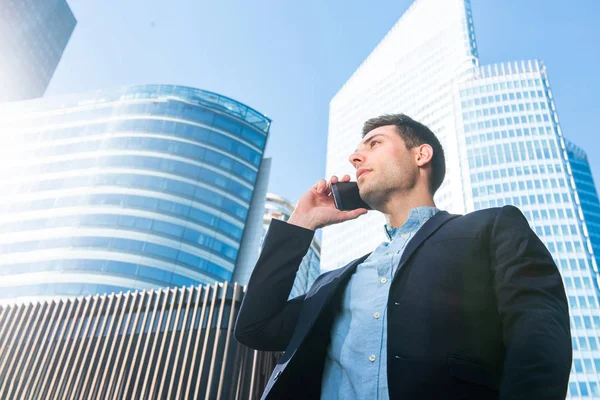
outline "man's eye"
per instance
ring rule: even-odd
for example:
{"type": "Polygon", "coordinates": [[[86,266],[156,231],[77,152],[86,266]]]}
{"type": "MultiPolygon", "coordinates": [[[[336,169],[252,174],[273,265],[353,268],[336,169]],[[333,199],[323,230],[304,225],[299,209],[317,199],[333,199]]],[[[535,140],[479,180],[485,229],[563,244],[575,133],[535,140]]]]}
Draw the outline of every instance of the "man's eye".
{"type": "Polygon", "coordinates": [[[375,143],[381,143],[378,141],[373,141],[371,142],[370,143],[371,147],[373,147],[375,143]]]}

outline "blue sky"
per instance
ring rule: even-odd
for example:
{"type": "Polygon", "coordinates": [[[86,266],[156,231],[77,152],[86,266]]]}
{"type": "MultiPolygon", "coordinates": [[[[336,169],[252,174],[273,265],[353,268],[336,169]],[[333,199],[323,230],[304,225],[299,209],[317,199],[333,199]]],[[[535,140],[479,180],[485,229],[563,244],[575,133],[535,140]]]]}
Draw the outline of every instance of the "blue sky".
{"type": "MultiPolygon", "coordinates": [[[[266,155],[273,158],[269,189],[295,202],[311,186],[324,175],[329,101],[413,1],[407,0],[374,0],[369,2],[354,0],[307,0],[300,2],[269,0],[242,1],[158,0],[68,0],[78,23],[46,95],[52,95],[133,84],[160,83],[185,85],[217,92],[243,102],[273,119],[266,155]]],[[[600,0],[578,0],[567,3],[563,0],[471,0],[481,64],[539,58],[546,64],[564,134],[587,151],[596,180],[600,179],[600,143],[596,120],[600,113],[600,27],[596,19],[600,12],[600,0]]]]}

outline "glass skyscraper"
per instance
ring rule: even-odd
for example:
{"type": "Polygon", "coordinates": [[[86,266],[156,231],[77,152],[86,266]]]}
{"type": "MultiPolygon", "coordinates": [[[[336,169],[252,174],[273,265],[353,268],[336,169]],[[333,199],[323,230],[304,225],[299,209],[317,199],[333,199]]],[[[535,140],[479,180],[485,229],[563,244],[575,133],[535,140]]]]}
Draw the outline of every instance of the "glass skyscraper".
{"type": "Polygon", "coordinates": [[[231,282],[236,282],[241,285],[246,285],[256,264],[262,243],[264,234],[263,218],[270,174],[271,164],[271,158],[264,158],[262,162],[257,180],[255,186],[253,197],[251,202],[243,237],[242,244],[231,282]]]}
{"type": "Polygon", "coordinates": [[[197,89],[167,85],[146,85],[5,104],[0,109],[0,251],[0,298],[92,294],[134,289],[205,284],[231,280],[237,260],[271,121],[248,106],[218,94],[197,89]]]}
{"type": "MultiPolygon", "coordinates": [[[[600,352],[598,348],[600,336],[600,312],[598,305],[597,259],[600,248],[600,204],[585,153],[563,137],[546,68],[541,61],[535,60],[480,66],[469,0],[416,0],[331,101],[326,176],[355,173],[347,159],[359,141],[364,120],[385,113],[404,113],[426,124],[436,133],[446,150],[447,178],[435,197],[438,207],[454,213],[464,213],[483,208],[512,204],[520,208],[552,254],[563,276],[571,311],[574,359],[569,390],[570,398],[600,398],[600,352]]],[[[323,269],[337,268],[370,251],[385,239],[383,214],[372,212],[356,220],[325,228],[323,232],[323,249],[321,261],[323,269]]]]}
{"type": "Polygon", "coordinates": [[[600,228],[600,203],[588,160],[587,155],[584,150],[575,145],[573,142],[566,140],[567,153],[569,158],[569,163],[573,178],[572,182],[575,186],[576,191],[575,193],[576,201],[581,202],[581,210],[584,216],[585,226],[590,242],[596,261],[596,265],[600,265],[600,228]]]}
{"type": "Polygon", "coordinates": [[[42,96],[47,87],[73,31],[76,25],[76,20],[68,5],[66,0],[0,0],[0,102],[23,100],[42,96]]]}

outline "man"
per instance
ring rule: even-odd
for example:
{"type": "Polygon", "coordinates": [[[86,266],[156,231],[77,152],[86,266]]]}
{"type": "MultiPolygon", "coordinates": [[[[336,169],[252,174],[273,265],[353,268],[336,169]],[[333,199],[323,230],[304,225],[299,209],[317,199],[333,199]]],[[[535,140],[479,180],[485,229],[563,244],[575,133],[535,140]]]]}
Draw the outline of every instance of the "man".
{"type": "MultiPolygon", "coordinates": [[[[286,351],[275,368],[262,399],[565,399],[572,356],[568,306],[561,276],[551,256],[518,209],[512,206],[482,210],[461,216],[436,209],[433,196],[445,177],[444,153],[436,136],[425,126],[401,114],[377,117],[365,122],[362,141],[349,159],[356,169],[357,181],[364,202],[387,217],[386,232],[390,240],[344,267],[320,275],[307,294],[287,301],[299,265],[308,248],[316,229],[354,219],[368,210],[337,211],[331,196],[331,185],[339,179],[320,180],[300,199],[288,223],[273,219],[263,249],[249,282],[234,333],[239,342],[262,351],[286,351]]],[[[351,180],[347,174],[341,181],[351,180]]]]}

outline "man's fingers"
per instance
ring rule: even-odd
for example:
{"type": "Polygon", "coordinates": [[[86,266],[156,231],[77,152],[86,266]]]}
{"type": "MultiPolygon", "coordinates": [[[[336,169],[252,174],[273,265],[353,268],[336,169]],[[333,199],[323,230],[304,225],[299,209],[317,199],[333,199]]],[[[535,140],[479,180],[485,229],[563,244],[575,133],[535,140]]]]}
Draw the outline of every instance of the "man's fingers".
{"type": "Polygon", "coordinates": [[[318,193],[323,193],[323,192],[327,185],[327,183],[324,179],[320,179],[315,185],[314,187],[318,193]]]}
{"type": "Polygon", "coordinates": [[[330,180],[327,184],[326,189],[324,192],[325,194],[330,195],[332,191],[332,184],[337,183],[338,181],[338,177],[334,175],[330,178],[330,180]]]}
{"type": "Polygon", "coordinates": [[[320,179],[313,187],[319,194],[331,194],[331,185],[340,182],[347,182],[351,180],[350,175],[346,174],[340,179],[335,175],[331,176],[329,182],[324,179],[320,179]]]}

